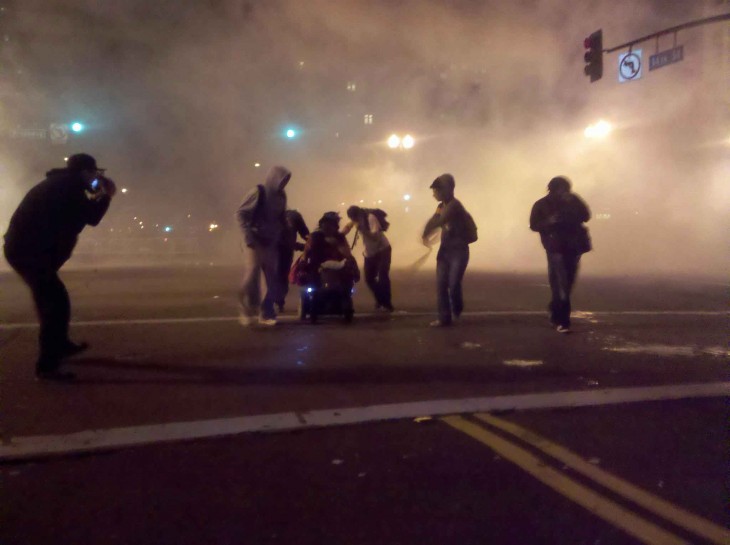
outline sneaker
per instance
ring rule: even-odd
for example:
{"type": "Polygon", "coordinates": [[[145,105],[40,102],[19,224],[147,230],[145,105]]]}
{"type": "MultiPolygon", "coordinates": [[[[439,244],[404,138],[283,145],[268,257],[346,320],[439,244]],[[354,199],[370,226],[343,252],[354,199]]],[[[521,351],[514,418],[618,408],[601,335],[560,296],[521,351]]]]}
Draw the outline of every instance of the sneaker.
{"type": "Polygon", "coordinates": [[[85,351],[89,348],[89,344],[85,342],[79,343],[75,343],[68,341],[63,347],[60,351],[59,358],[66,358],[71,357],[85,351]]]}
{"type": "Polygon", "coordinates": [[[45,381],[68,382],[75,380],[76,376],[74,373],[55,369],[56,370],[40,371],[36,371],[36,381],[45,381]]]}
{"type": "Polygon", "coordinates": [[[239,316],[238,320],[240,325],[246,327],[250,326],[255,322],[255,318],[247,315],[243,313],[240,313],[239,316]]]}
{"type": "Polygon", "coordinates": [[[569,326],[559,325],[558,325],[556,329],[557,332],[562,334],[566,334],[570,333],[570,329],[569,326]]]}
{"type": "Polygon", "coordinates": [[[452,325],[452,323],[450,322],[444,322],[440,320],[434,320],[436,321],[432,321],[429,325],[431,327],[448,327],[452,325]]]}
{"type": "Polygon", "coordinates": [[[270,327],[277,325],[277,320],[274,318],[265,318],[261,317],[258,321],[259,325],[270,327]]]}

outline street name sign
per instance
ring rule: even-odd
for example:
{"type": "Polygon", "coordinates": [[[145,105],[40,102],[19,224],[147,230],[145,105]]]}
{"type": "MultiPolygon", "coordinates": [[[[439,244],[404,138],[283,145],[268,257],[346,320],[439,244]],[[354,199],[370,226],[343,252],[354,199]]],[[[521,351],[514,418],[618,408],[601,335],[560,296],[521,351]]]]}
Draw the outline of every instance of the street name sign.
{"type": "Polygon", "coordinates": [[[651,55],[649,59],[649,69],[650,71],[664,66],[678,62],[683,60],[683,45],[651,55]]]}

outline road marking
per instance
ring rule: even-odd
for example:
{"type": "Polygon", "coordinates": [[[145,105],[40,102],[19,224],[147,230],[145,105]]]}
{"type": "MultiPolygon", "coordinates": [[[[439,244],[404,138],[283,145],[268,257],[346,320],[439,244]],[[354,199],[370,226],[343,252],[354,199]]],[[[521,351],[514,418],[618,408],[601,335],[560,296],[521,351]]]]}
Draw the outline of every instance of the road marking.
{"type": "MultiPolygon", "coordinates": [[[[84,320],[71,322],[71,326],[78,327],[133,325],[185,324],[212,322],[234,322],[238,320],[238,316],[202,316],[200,317],[178,318],[153,318],[102,320],[84,320]]],[[[585,315],[598,316],[725,316],[730,315],[730,311],[589,311],[585,311],[575,317],[581,320],[585,315]]],[[[485,316],[547,316],[546,311],[465,311],[462,316],[480,317],[485,316]]],[[[380,317],[390,319],[398,317],[426,317],[434,316],[436,312],[414,312],[400,311],[396,316],[379,313],[357,313],[355,317],[380,317]]],[[[29,329],[38,328],[38,322],[20,322],[18,323],[0,323],[0,330],[29,329]]],[[[278,320],[283,323],[292,323],[301,321],[297,316],[289,315],[279,316],[278,320]]]]}
{"type": "Polygon", "coordinates": [[[544,484],[606,521],[620,528],[625,532],[637,538],[644,543],[652,545],[686,545],[688,542],[631,512],[614,502],[546,465],[538,457],[474,423],[468,421],[459,416],[448,416],[440,419],[445,423],[478,441],[521,468],[544,484]]]}
{"type": "Polygon", "coordinates": [[[488,424],[506,432],[523,441],[535,447],[603,486],[677,525],[693,532],[719,545],[724,545],[730,543],[730,531],[658,497],[586,461],[578,455],[548,439],[508,421],[486,414],[475,414],[476,418],[488,424]]]}
{"type": "Polygon", "coordinates": [[[633,388],[570,391],[459,399],[451,399],[379,405],[351,408],[319,410],[308,412],[290,412],[228,418],[91,430],[62,435],[24,436],[11,438],[0,445],[0,461],[25,459],[176,441],[228,436],[254,432],[287,431],[421,417],[496,411],[580,407],[648,401],[730,396],[730,382],[717,382],[633,388]]]}

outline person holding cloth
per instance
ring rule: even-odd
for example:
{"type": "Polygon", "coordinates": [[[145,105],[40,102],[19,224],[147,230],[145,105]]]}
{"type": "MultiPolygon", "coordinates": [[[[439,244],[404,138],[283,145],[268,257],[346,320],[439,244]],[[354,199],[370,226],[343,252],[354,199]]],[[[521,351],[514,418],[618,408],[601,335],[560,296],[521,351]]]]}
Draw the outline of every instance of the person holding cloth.
{"type": "Polygon", "coordinates": [[[359,233],[362,237],[364,248],[364,271],[366,283],[372,292],[376,303],[376,310],[382,309],[388,312],[393,312],[394,308],[392,304],[391,285],[389,274],[391,265],[392,249],[388,239],[384,232],[389,225],[383,211],[366,209],[352,205],[347,211],[347,215],[350,220],[341,230],[342,235],[347,235],[353,228],[357,229],[353,248],[359,233]]]}
{"type": "Polygon", "coordinates": [[[430,187],[434,197],[439,203],[435,213],[425,226],[422,236],[423,244],[430,248],[432,237],[437,229],[441,228],[441,241],[437,257],[437,279],[438,319],[429,325],[436,327],[452,325],[454,320],[458,320],[464,308],[462,288],[462,281],[470,258],[469,245],[477,240],[477,228],[471,216],[460,202],[454,197],[455,181],[451,174],[443,174],[435,179],[430,187]]]}
{"type": "Polygon", "coordinates": [[[116,192],[114,181],[104,176],[92,155],[81,153],[69,157],[65,168],[52,169],[46,173],[46,178],[27,193],[12,216],[5,236],[4,251],[7,261],[30,288],[40,323],[39,344],[39,355],[36,365],[36,377],[41,380],[71,380],[75,375],[60,370],[62,360],[89,348],[87,343],[76,344],[69,339],[70,299],[64,284],[58,276],[58,271],[71,256],[82,230],[88,225],[97,226],[107,211],[116,192]]]}

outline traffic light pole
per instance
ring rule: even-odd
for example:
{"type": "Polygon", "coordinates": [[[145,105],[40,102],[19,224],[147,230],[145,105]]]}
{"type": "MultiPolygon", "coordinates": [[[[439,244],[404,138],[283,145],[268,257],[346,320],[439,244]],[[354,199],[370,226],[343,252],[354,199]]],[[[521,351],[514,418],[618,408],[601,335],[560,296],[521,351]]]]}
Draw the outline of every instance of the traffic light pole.
{"type": "Polygon", "coordinates": [[[695,27],[726,20],[730,20],[730,13],[720,15],[694,21],[689,22],[663,30],[623,44],[602,51],[605,53],[609,53],[632,46],[639,43],[668,34],[676,33],[677,31],[695,27]]]}

